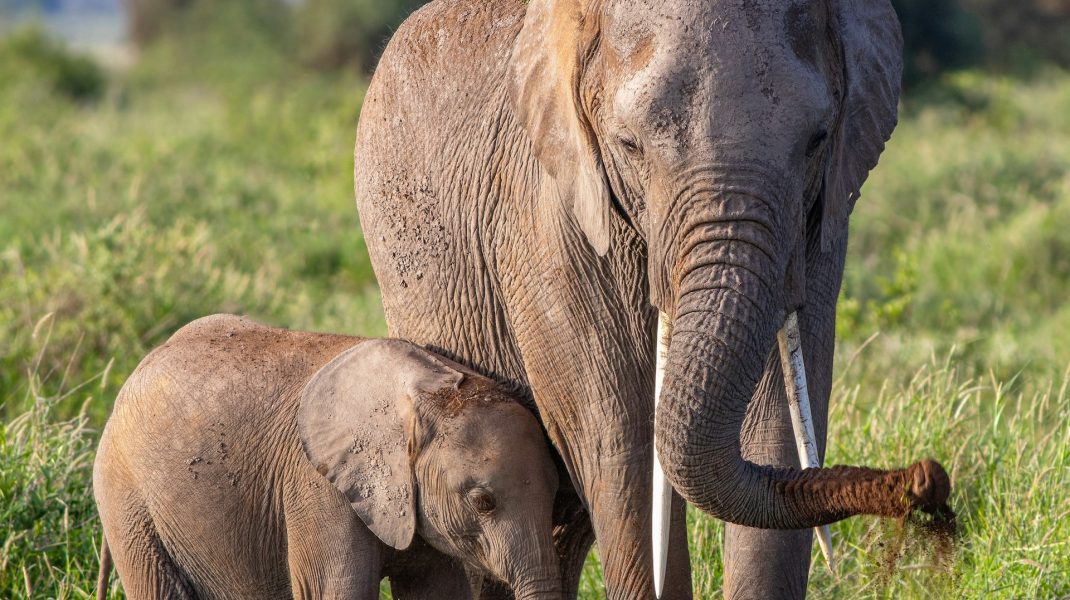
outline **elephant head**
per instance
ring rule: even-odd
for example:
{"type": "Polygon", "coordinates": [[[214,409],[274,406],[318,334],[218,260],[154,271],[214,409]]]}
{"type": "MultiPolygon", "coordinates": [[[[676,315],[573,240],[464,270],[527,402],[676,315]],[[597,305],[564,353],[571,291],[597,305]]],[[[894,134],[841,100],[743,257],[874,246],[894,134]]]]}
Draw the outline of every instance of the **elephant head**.
{"type": "Polygon", "coordinates": [[[862,513],[900,516],[916,506],[932,508],[946,500],[949,486],[943,468],[930,460],[896,472],[851,468],[797,470],[759,466],[742,458],[740,436],[744,416],[780,326],[791,311],[805,307],[807,261],[844,247],[848,216],[897,121],[902,41],[897,19],[889,0],[657,0],[532,0],[514,49],[511,88],[513,105],[542,167],[590,245],[602,256],[629,230],[645,241],[650,301],[668,316],[672,332],[656,421],[656,445],[670,482],[688,501],[718,518],[745,526],[790,529],[807,528],[862,513]]]}
{"type": "Polygon", "coordinates": [[[519,598],[552,598],[560,594],[557,560],[552,541],[552,507],[557,488],[557,473],[539,423],[529,411],[487,379],[411,343],[398,340],[370,340],[347,350],[321,369],[304,388],[298,414],[298,425],[306,456],[349,500],[353,509],[375,535],[393,548],[407,549],[417,531],[432,547],[462,561],[472,575],[488,572],[513,588],[519,598]]]}

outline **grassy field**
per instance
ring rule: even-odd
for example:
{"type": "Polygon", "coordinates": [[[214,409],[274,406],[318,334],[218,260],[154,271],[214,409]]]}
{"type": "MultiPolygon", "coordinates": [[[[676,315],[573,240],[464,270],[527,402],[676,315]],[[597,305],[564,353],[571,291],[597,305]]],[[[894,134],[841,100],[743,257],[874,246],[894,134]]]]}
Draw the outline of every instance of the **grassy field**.
{"type": "MultiPolygon", "coordinates": [[[[92,594],[100,535],[89,488],[93,446],[118,387],[143,355],[188,320],[217,311],[240,312],[279,325],[375,335],[386,329],[352,200],[351,149],[364,83],[359,77],[314,75],[298,69],[256,37],[245,40],[246,54],[219,52],[210,36],[194,49],[160,45],[128,72],[107,74],[28,35],[0,41],[0,459],[0,598],[82,598],[92,594]]],[[[1066,386],[1070,347],[1070,74],[1049,71],[1028,81],[966,72],[907,98],[903,120],[853,217],[850,261],[840,308],[838,362],[828,457],[831,463],[902,464],[926,454],[939,458],[951,471],[963,535],[947,565],[893,524],[857,518],[832,526],[840,563],[837,575],[829,575],[816,554],[811,589],[816,598],[1052,598],[1070,595],[1070,394],[1066,386]],[[895,552],[903,554],[892,571],[884,567],[895,552]]],[[[697,596],[716,597],[721,589],[720,524],[693,513],[690,535],[697,596]]],[[[593,558],[584,579],[584,598],[601,597],[597,563],[593,558]]]]}

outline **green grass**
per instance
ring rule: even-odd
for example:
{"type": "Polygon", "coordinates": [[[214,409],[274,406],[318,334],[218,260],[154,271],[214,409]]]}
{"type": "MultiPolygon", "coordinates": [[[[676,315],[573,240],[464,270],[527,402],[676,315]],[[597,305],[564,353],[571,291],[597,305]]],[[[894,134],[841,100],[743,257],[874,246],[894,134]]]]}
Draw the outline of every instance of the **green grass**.
{"type": "MultiPolygon", "coordinates": [[[[31,50],[0,40],[0,430],[0,597],[87,598],[94,588],[99,537],[89,485],[94,442],[120,384],[143,355],[183,323],[210,312],[231,311],[294,327],[378,335],[386,329],[352,200],[351,146],[365,82],[355,76],[307,74],[260,43],[254,53],[226,58],[214,37],[194,57],[211,65],[166,69],[185,49],[164,43],[144,56],[133,72],[108,74],[98,90],[83,94],[94,68],[23,39],[31,50]]],[[[836,577],[829,575],[815,552],[811,590],[816,598],[1051,597],[1070,595],[1070,393],[1066,388],[1070,349],[1070,160],[1070,75],[1052,70],[1028,82],[966,72],[908,99],[900,126],[856,210],[840,316],[829,462],[898,465],[931,454],[951,470],[962,535],[953,561],[945,568],[893,524],[856,518],[832,526],[840,565],[836,577]],[[890,573],[881,566],[901,541],[904,554],[890,573]]],[[[689,525],[697,596],[716,597],[722,588],[719,523],[692,512],[689,525]]],[[[583,580],[584,598],[600,598],[601,580],[593,555],[583,580]]]]}
{"type": "MultiPolygon", "coordinates": [[[[95,432],[89,429],[87,416],[83,410],[73,419],[57,419],[54,410],[57,398],[42,398],[36,381],[31,380],[29,393],[35,403],[32,409],[5,423],[0,431],[0,521],[3,537],[0,549],[0,596],[11,598],[78,598],[95,591],[93,573],[98,569],[99,525],[90,489],[95,432]]],[[[73,388],[70,393],[86,398],[86,408],[100,392],[99,378],[73,388]]]]}
{"type": "MultiPolygon", "coordinates": [[[[352,145],[364,83],[356,78],[325,78],[284,72],[260,85],[231,82],[224,77],[168,84],[155,81],[155,71],[148,67],[116,82],[104,98],[82,104],[54,92],[51,83],[32,71],[0,80],[0,282],[0,394],[9,417],[26,389],[25,365],[40,352],[30,333],[43,318],[52,330],[52,343],[41,350],[40,369],[46,393],[59,392],[65,373],[74,378],[95,376],[114,360],[105,382],[104,396],[111,397],[142,356],[185,322],[214,311],[240,312],[295,327],[376,334],[384,332],[374,280],[359,231],[352,195],[352,145]]],[[[91,408],[98,422],[108,413],[106,404],[91,408]]],[[[67,398],[63,409],[73,411],[78,399],[67,398]]],[[[15,63],[0,54],[0,65],[15,63]]]]}

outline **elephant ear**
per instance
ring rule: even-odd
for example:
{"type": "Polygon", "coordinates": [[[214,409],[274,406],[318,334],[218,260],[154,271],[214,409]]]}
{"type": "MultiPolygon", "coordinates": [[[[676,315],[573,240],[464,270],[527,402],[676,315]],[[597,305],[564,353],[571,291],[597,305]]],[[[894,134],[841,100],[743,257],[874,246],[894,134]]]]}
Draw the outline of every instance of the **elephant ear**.
{"type": "Polygon", "coordinates": [[[419,401],[425,396],[456,389],[463,378],[462,374],[419,346],[400,340],[368,340],[348,349],[319,370],[303,389],[298,410],[298,430],[305,454],[318,471],[343,493],[359,517],[379,539],[395,548],[405,550],[410,544],[416,530],[415,485],[412,460],[420,444],[419,401]]]}
{"type": "Polygon", "coordinates": [[[592,13],[591,0],[530,0],[522,29],[515,43],[511,59],[510,92],[515,113],[528,134],[539,162],[551,176],[562,201],[570,205],[576,220],[592,247],[602,256],[609,249],[612,211],[607,179],[594,133],[582,109],[580,94],[581,59],[594,41],[594,19],[586,19],[584,15],[592,13]]]}
{"type": "Polygon", "coordinates": [[[843,235],[851,212],[870,171],[874,168],[897,123],[897,113],[903,65],[902,53],[903,41],[898,18],[889,0],[832,0],[842,53],[845,91],[840,116],[824,184],[822,236],[822,247],[827,252],[836,238],[843,235]]]}

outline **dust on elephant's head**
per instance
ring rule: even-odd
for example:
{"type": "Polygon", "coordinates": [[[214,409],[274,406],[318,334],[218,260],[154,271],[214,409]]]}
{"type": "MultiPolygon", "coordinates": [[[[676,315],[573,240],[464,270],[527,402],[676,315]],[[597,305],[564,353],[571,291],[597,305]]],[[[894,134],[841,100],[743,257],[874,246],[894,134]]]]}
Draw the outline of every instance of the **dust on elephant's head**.
{"type": "Polygon", "coordinates": [[[548,577],[539,569],[556,568],[550,536],[553,499],[557,489],[557,473],[541,428],[534,415],[489,380],[403,340],[369,340],[352,347],[322,368],[305,386],[298,412],[298,425],[305,453],[314,466],[346,496],[355,512],[382,541],[397,549],[407,549],[416,533],[437,549],[453,556],[467,558],[478,573],[486,571],[516,588],[526,581],[548,577]]]}

